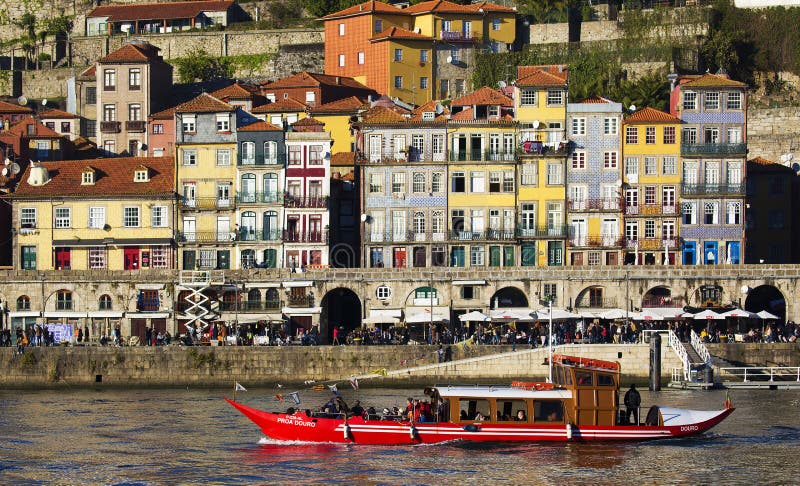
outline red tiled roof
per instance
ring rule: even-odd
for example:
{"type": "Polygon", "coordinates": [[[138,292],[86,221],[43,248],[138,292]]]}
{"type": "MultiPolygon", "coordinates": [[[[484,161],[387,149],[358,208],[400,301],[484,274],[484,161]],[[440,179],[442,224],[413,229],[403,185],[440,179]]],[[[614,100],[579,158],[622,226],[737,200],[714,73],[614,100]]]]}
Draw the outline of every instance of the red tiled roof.
{"type": "Polygon", "coordinates": [[[746,162],[764,166],[775,164],[775,162],[769,160],[761,157],[757,157],[746,162]]]}
{"type": "Polygon", "coordinates": [[[668,113],[648,107],[646,107],[626,117],[623,122],[624,124],[635,123],[681,123],[680,119],[668,113]]]}
{"type": "Polygon", "coordinates": [[[516,84],[523,86],[561,86],[566,83],[568,76],[568,69],[566,65],[540,65],[542,66],[519,66],[517,72],[517,77],[516,84]],[[559,66],[562,68],[559,72],[559,66]]]}
{"type": "Polygon", "coordinates": [[[365,102],[354,96],[350,96],[350,97],[338,100],[315,107],[311,107],[310,112],[313,114],[343,113],[347,114],[368,108],[365,102]]]}
{"type": "Polygon", "coordinates": [[[235,107],[216,98],[207,93],[202,93],[202,94],[193,99],[175,107],[175,111],[178,113],[203,113],[226,112],[231,112],[236,110],[235,107]]]}
{"type": "Polygon", "coordinates": [[[72,119],[77,118],[77,115],[73,114],[57,109],[51,109],[41,113],[38,115],[40,119],[72,119]]]}
{"type": "Polygon", "coordinates": [[[320,20],[330,20],[345,17],[364,15],[375,13],[385,13],[405,15],[405,11],[386,3],[373,0],[356,5],[355,5],[327,15],[321,18],[320,20]]]}
{"type": "Polygon", "coordinates": [[[146,63],[152,61],[163,61],[158,54],[159,48],[148,44],[127,44],[98,60],[101,63],[146,63]]]}
{"type": "Polygon", "coordinates": [[[373,91],[372,89],[360,83],[351,77],[329,75],[304,71],[267,83],[263,83],[261,86],[262,91],[273,89],[333,86],[342,86],[369,91],[373,91]]]}
{"type": "Polygon", "coordinates": [[[251,113],[257,114],[264,113],[273,113],[296,112],[304,112],[308,106],[298,101],[291,98],[287,98],[274,102],[261,105],[252,109],[251,113]]]}
{"type": "Polygon", "coordinates": [[[176,107],[172,107],[156,113],[149,116],[150,119],[155,120],[169,120],[173,119],[175,115],[176,107]]]}
{"type": "Polygon", "coordinates": [[[32,138],[34,137],[41,138],[59,138],[63,136],[32,118],[25,118],[10,127],[7,133],[17,136],[32,138]],[[34,133],[30,135],[27,127],[31,125],[35,126],[34,133]]]}
{"type": "Polygon", "coordinates": [[[681,84],[682,87],[747,87],[747,84],[739,81],[732,80],[728,77],[715,74],[708,73],[681,84]]]}
{"type": "Polygon", "coordinates": [[[292,127],[297,127],[318,126],[324,126],[324,123],[310,116],[299,120],[291,124],[292,127]]]}
{"type": "Polygon", "coordinates": [[[225,98],[239,100],[252,99],[253,95],[257,94],[258,90],[256,87],[245,85],[238,83],[233,84],[215,91],[211,93],[211,95],[221,100],[225,98]]]}
{"type": "Polygon", "coordinates": [[[468,6],[477,11],[483,10],[485,12],[494,12],[501,13],[505,12],[510,13],[516,13],[516,8],[508,7],[487,2],[483,1],[485,2],[473,3],[468,6]]]}
{"type": "Polygon", "coordinates": [[[96,73],[96,65],[94,64],[79,74],[80,77],[95,77],[96,73]]]}
{"type": "Polygon", "coordinates": [[[794,177],[796,174],[792,167],[771,161],[760,157],[755,158],[747,161],[747,169],[748,177],[764,173],[783,173],[789,177],[794,177]]]}
{"type": "Polygon", "coordinates": [[[406,121],[406,118],[402,115],[389,108],[381,106],[374,106],[363,115],[363,123],[374,124],[383,124],[402,123],[406,121]]]}
{"type": "Polygon", "coordinates": [[[3,101],[0,100],[0,113],[9,114],[29,114],[34,111],[29,107],[3,101]]]}
{"type": "Polygon", "coordinates": [[[613,103],[613,101],[603,97],[595,95],[591,97],[587,98],[580,102],[582,104],[600,104],[613,103]]]}
{"type": "Polygon", "coordinates": [[[412,14],[441,13],[461,13],[478,14],[478,8],[475,8],[471,5],[463,5],[444,0],[432,0],[415,4],[403,10],[407,13],[412,14]]]}
{"type": "Polygon", "coordinates": [[[12,197],[38,197],[63,196],[100,198],[110,196],[129,196],[133,197],[162,195],[168,196],[174,193],[174,178],[173,159],[169,157],[124,157],[114,158],[44,162],[40,164],[49,171],[50,181],[42,186],[32,186],[27,183],[30,167],[26,170],[17,189],[12,197]],[[149,168],[150,182],[134,183],[134,172],[142,166],[149,168]],[[95,170],[95,185],[82,185],[82,173],[87,166],[95,170]]]}
{"type": "MultiPolygon", "coordinates": [[[[425,112],[436,112],[436,106],[439,105],[439,102],[435,100],[430,100],[413,110],[414,115],[421,115],[425,112]]],[[[446,114],[449,113],[449,109],[443,106],[442,114],[446,114]]]]}
{"type": "Polygon", "coordinates": [[[330,163],[331,166],[353,166],[355,163],[355,156],[354,152],[340,152],[332,155],[330,163]]]}
{"type": "Polygon", "coordinates": [[[473,92],[452,101],[450,106],[498,105],[508,107],[514,106],[511,99],[499,92],[491,88],[484,86],[473,92]]]}
{"type": "Polygon", "coordinates": [[[237,131],[281,131],[282,128],[266,122],[261,120],[257,121],[245,126],[237,128],[237,131]]]}
{"type": "Polygon", "coordinates": [[[416,33],[409,30],[398,27],[391,27],[369,39],[372,42],[390,39],[416,40],[427,41],[433,41],[431,37],[416,33]]]}
{"type": "Polygon", "coordinates": [[[128,5],[106,5],[97,7],[88,14],[86,18],[97,17],[108,17],[108,21],[114,22],[136,20],[176,19],[193,18],[205,11],[225,11],[234,4],[233,0],[210,0],[206,1],[186,1],[162,3],[144,3],[128,5]]]}

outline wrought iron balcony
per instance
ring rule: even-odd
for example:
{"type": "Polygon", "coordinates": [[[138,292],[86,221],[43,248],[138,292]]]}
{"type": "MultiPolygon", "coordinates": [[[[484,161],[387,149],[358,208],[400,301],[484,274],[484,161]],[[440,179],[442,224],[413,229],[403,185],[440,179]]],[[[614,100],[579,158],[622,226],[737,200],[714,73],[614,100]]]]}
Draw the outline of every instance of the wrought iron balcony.
{"type": "Polygon", "coordinates": [[[625,214],[630,215],[645,215],[649,216],[670,215],[676,215],[678,209],[676,205],[629,205],[625,207],[625,214]]]}
{"type": "Polygon", "coordinates": [[[667,308],[680,308],[684,307],[684,301],[681,299],[674,299],[671,297],[664,296],[666,297],[654,297],[642,299],[641,306],[643,308],[656,308],[660,307],[667,308]]]}
{"type": "Polygon", "coordinates": [[[282,238],[282,230],[276,229],[258,229],[245,227],[240,229],[236,239],[238,241],[280,241],[282,238]]]}
{"type": "Polygon", "coordinates": [[[302,308],[310,308],[314,307],[315,300],[314,296],[308,295],[298,295],[294,296],[290,294],[289,298],[287,300],[289,307],[302,308]]]}
{"type": "Polygon", "coordinates": [[[175,237],[176,241],[182,243],[220,243],[237,241],[237,237],[236,233],[232,231],[228,232],[204,231],[192,232],[187,232],[177,231],[175,237]]]}
{"type": "Polygon", "coordinates": [[[517,232],[517,237],[522,238],[564,238],[567,234],[567,226],[563,225],[558,225],[556,226],[543,226],[531,228],[518,227],[517,232]]]}
{"type": "Polygon", "coordinates": [[[137,308],[136,306],[138,312],[155,312],[160,310],[160,300],[157,298],[145,298],[139,297],[137,300],[137,308]]]}
{"type": "Polygon", "coordinates": [[[516,237],[514,230],[510,230],[488,229],[489,230],[477,231],[453,230],[451,232],[451,240],[464,241],[505,241],[514,240],[516,237]]]}
{"type": "Polygon", "coordinates": [[[272,157],[254,156],[255,157],[241,158],[238,163],[239,166],[255,166],[278,165],[282,165],[283,162],[283,158],[276,157],[272,157]]]}
{"type": "Polygon", "coordinates": [[[590,199],[568,199],[568,211],[619,211],[622,206],[622,200],[619,198],[594,198],[590,199]]]}
{"type": "Polygon", "coordinates": [[[287,193],[284,198],[284,207],[289,208],[302,208],[323,209],[327,207],[328,197],[326,196],[295,196],[287,193]]]}
{"type": "Polygon", "coordinates": [[[100,121],[100,131],[103,133],[121,133],[121,122],[115,121],[100,121]]]}
{"type": "Polygon", "coordinates": [[[179,205],[182,210],[208,210],[231,209],[235,209],[235,199],[207,198],[190,198],[182,197],[179,201],[179,205]]]}
{"type": "Polygon", "coordinates": [[[741,184],[681,184],[681,195],[743,195],[745,192],[745,184],[739,183],[741,184]]]}
{"type": "Polygon", "coordinates": [[[602,236],[571,236],[567,241],[567,246],[578,248],[606,248],[623,247],[624,239],[616,235],[604,235],[602,236]]]}
{"type": "Polygon", "coordinates": [[[625,247],[629,249],[634,249],[638,246],[638,250],[657,250],[665,248],[677,249],[680,244],[680,238],[641,238],[637,239],[625,239],[625,247]]]}
{"type": "Polygon", "coordinates": [[[449,152],[449,161],[516,161],[516,152],[493,151],[469,150],[464,152],[449,152]]]}
{"type": "Polygon", "coordinates": [[[236,202],[239,204],[283,204],[284,200],[284,194],[268,192],[267,193],[261,192],[256,192],[254,193],[240,193],[236,195],[236,202]]]}
{"type": "Polygon", "coordinates": [[[617,300],[613,298],[606,298],[597,296],[585,295],[578,298],[575,303],[575,308],[593,308],[602,309],[617,308],[617,300]]]}
{"type": "MultiPolygon", "coordinates": [[[[282,306],[282,302],[279,300],[269,300],[265,301],[257,300],[252,301],[248,300],[241,300],[237,303],[234,299],[234,301],[221,301],[219,309],[226,312],[232,312],[236,311],[244,313],[251,312],[279,310],[282,306]]],[[[246,295],[243,291],[240,295],[246,295]]]]}
{"type": "Polygon", "coordinates": [[[475,40],[475,35],[471,32],[467,32],[451,31],[441,30],[440,33],[440,39],[444,41],[471,41],[475,40]]]}
{"type": "Polygon", "coordinates": [[[327,243],[327,231],[297,231],[283,230],[283,241],[289,243],[327,243]]]}
{"type": "Polygon", "coordinates": [[[387,231],[381,232],[371,231],[366,234],[366,240],[369,242],[430,242],[432,241],[437,242],[445,241],[445,233],[441,232],[431,232],[397,231],[399,232],[387,231]]]}
{"type": "Polygon", "coordinates": [[[747,151],[747,143],[699,143],[695,144],[689,143],[681,143],[681,155],[688,155],[746,155],[747,151]]]}
{"type": "Polygon", "coordinates": [[[141,120],[137,121],[125,121],[125,128],[127,132],[146,132],[146,121],[141,120]]]}

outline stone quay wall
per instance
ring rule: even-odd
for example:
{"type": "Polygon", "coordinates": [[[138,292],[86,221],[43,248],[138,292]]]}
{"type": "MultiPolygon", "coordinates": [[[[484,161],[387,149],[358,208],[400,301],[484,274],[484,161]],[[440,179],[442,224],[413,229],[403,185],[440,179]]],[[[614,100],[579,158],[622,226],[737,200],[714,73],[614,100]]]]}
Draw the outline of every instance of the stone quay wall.
{"type": "MultiPolygon", "coordinates": [[[[0,376],[0,386],[20,388],[82,386],[86,387],[209,386],[230,387],[235,380],[247,386],[274,386],[278,384],[300,384],[307,380],[339,382],[339,386],[349,386],[348,379],[356,375],[364,386],[379,386],[487,381],[506,383],[514,379],[541,380],[547,377],[546,348],[529,349],[521,345],[513,352],[510,346],[472,346],[466,351],[457,345],[453,346],[453,362],[436,364],[436,346],[405,346],[234,347],[69,347],[29,348],[21,355],[16,354],[16,348],[0,348],[0,361],[4,369],[0,376]],[[382,367],[388,371],[386,377],[369,373],[382,367]]],[[[568,345],[556,347],[563,354],[621,362],[624,381],[646,382],[649,371],[649,344],[633,345],[568,345]]],[[[662,378],[668,380],[672,367],[680,367],[680,362],[665,342],[662,346],[662,378]]]]}
{"type": "Polygon", "coordinates": [[[750,343],[739,343],[734,345],[718,344],[708,344],[707,347],[710,354],[730,362],[735,366],[760,366],[783,367],[795,367],[800,366],[800,343],[774,343],[770,344],[750,343]]]}
{"type": "Polygon", "coordinates": [[[800,132],[800,105],[794,106],[770,107],[758,107],[752,106],[748,109],[747,130],[748,159],[759,157],[779,163],[782,155],[790,153],[794,155],[792,162],[800,162],[800,140],[797,136],[800,132]]]}

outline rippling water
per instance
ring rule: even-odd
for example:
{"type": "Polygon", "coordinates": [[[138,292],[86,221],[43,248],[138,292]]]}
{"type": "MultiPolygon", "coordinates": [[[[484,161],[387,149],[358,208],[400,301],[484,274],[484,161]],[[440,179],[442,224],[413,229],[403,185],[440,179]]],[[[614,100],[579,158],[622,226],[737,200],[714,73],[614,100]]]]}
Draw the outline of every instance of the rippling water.
{"type": "MultiPolygon", "coordinates": [[[[570,483],[720,484],[795,484],[800,482],[800,466],[796,458],[800,444],[800,391],[739,391],[732,395],[737,411],[719,426],[699,438],[632,444],[470,444],[458,442],[414,447],[384,447],[279,443],[264,439],[258,428],[221,400],[228,390],[174,389],[152,390],[0,391],[0,484],[235,484],[318,483],[357,484],[487,484],[494,481],[510,484],[570,483]]],[[[703,409],[721,408],[725,395],[723,391],[665,391],[658,393],[642,392],[643,403],[703,409]]],[[[398,405],[408,396],[420,394],[418,390],[362,389],[345,391],[344,397],[379,407],[398,405]]],[[[238,400],[253,406],[275,410],[288,406],[274,402],[275,389],[252,390],[239,393],[238,400]]],[[[303,407],[319,406],[328,398],[326,392],[303,391],[303,407]]]]}

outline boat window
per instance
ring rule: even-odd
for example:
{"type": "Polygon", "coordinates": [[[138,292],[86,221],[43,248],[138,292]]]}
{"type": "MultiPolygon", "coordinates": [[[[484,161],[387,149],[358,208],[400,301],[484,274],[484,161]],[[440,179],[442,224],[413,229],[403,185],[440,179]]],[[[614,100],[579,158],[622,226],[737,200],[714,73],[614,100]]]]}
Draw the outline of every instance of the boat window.
{"type": "Polygon", "coordinates": [[[563,423],[563,403],[559,400],[538,400],[534,402],[534,421],[539,422],[548,422],[563,423]]]}
{"type": "Polygon", "coordinates": [[[612,375],[603,373],[598,373],[597,376],[597,381],[598,386],[614,386],[614,380],[612,375]]]}
{"type": "Polygon", "coordinates": [[[583,371],[575,371],[577,386],[593,386],[593,375],[591,372],[583,371]]]}
{"type": "Polygon", "coordinates": [[[470,421],[491,420],[489,400],[473,399],[459,399],[460,409],[460,421],[470,421]]]}
{"type": "Polygon", "coordinates": [[[572,384],[572,373],[571,369],[565,368],[564,371],[564,381],[563,385],[571,386],[572,384]]]}
{"type": "Polygon", "coordinates": [[[527,403],[523,400],[511,400],[509,399],[505,400],[501,399],[497,401],[497,421],[520,421],[527,422],[528,418],[527,403]]]}
{"type": "Polygon", "coordinates": [[[562,385],[564,384],[564,369],[560,367],[555,367],[554,372],[555,370],[554,378],[555,384],[562,385]]]}

